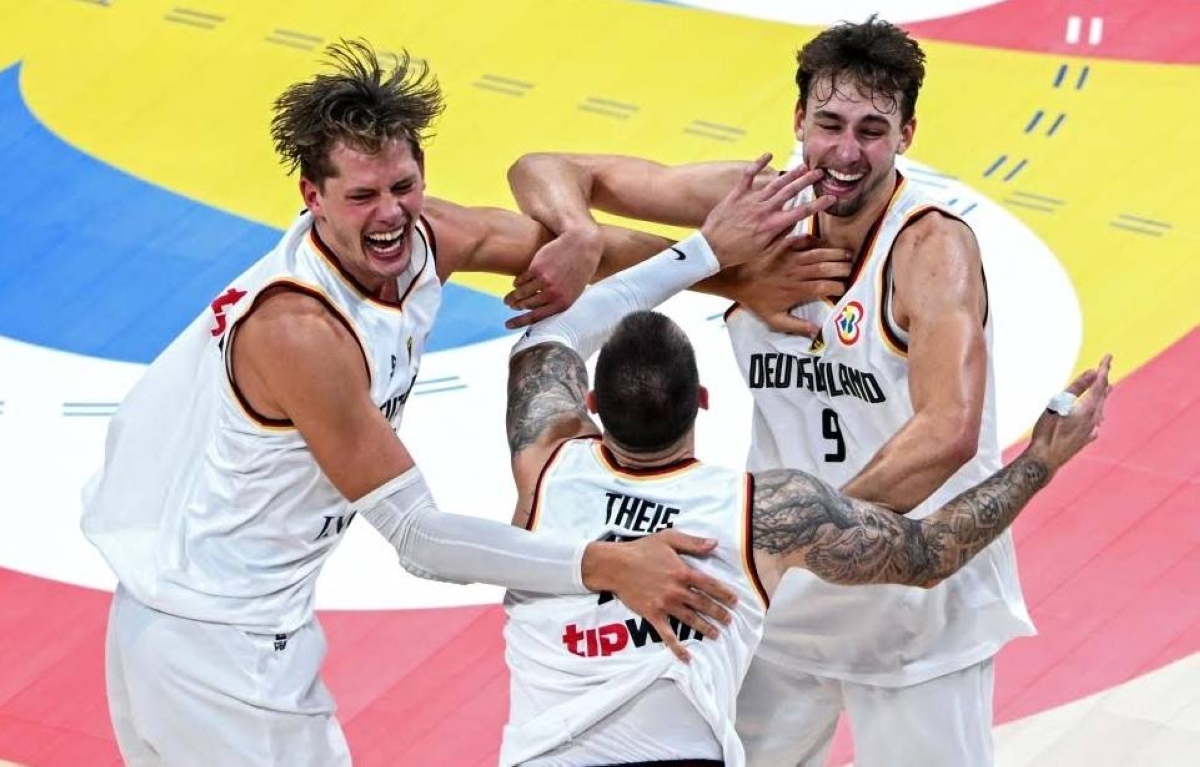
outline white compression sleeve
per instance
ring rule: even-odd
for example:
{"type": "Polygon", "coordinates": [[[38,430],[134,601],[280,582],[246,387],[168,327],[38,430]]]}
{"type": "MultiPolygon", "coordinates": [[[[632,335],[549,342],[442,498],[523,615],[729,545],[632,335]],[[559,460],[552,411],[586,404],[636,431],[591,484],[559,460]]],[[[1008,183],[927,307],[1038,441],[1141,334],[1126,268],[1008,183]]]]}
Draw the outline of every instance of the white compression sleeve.
{"type": "Polygon", "coordinates": [[[585,360],[598,351],[622,317],[634,311],[652,309],[677,293],[720,271],[720,265],[703,234],[697,233],[643,262],[602,280],[586,290],[572,306],[562,313],[545,319],[533,325],[512,349],[514,354],[541,343],[556,342],[575,350],[585,360]]]}
{"type": "Polygon", "coordinates": [[[415,466],[351,505],[352,510],[362,515],[394,546],[405,570],[420,577],[459,583],[485,583],[508,588],[547,594],[588,594],[582,580],[582,560],[588,541],[566,541],[550,536],[533,534],[504,523],[438,511],[419,468],[415,466]]]}

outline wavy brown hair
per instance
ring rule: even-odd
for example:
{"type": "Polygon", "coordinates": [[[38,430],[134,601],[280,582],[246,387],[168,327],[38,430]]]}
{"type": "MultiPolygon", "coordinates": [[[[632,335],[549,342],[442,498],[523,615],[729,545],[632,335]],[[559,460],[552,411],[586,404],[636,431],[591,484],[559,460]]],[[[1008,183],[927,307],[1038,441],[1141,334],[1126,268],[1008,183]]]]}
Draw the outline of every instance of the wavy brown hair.
{"type": "Polygon", "coordinates": [[[290,173],[298,169],[302,176],[319,185],[337,173],[330,160],[330,154],[338,142],[367,153],[378,153],[388,141],[402,139],[408,142],[415,158],[422,159],[422,141],[428,138],[429,127],[445,108],[440,85],[423,61],[413,60],[405,50],[401,52],[392,68],[385,70],[370,44],[361,40],[342,40],[326,48],[326,57],[333,71],[290,86],[275,100],[271,131],[276,150],[290,173]]]}
{"type": "Polygon", "coordinates": [[[889,112],[899,106],[902,124],[906,124],[914,117],[917,99],[925,73],[925,55],[918,43],[898,27],[873,15],[861,24],[842,22],[823,31],[798,51],[796,77],[801,107],[804,111],[814,83],[828,76],[834,93],[846,85],[855,86],[875,103],[881,102],[887,106],[880,111],[889,112]]]}

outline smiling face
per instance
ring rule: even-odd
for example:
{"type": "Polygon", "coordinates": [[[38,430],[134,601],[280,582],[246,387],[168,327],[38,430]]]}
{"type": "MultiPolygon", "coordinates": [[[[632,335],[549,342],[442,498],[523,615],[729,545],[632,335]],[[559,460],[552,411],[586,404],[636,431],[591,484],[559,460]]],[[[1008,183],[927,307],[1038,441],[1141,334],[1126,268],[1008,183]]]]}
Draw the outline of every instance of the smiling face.
{"type": "Polygon", "coordinates": [[[900,102],[903,96],[865,92],[856,83],[825,76],[815,81],[803,108],[798,107],[795,118],[796,137],[803,142],[805,162],[809,168],[825,170],[825,176],[817,183],[814,191],[818,195],[830,194],[838,201],[826,212],[837,217],[851,217],[866,207],[874,208],[890,195],[896,156],[906,151],[912,140],[916,125],[915,118],[902,122],[900,102]]]}
{"type": "Polygon", "coordinates": [[[387,287],[408,268],[414,227],[423,209],[425,185],[422,162],[414,158],[409,142],[402,139],[385,141],[379,152],[364,152],[339,141],[329,153],[329,161],[335,172],[319,184],[302,177],[301,190],[306,205],[315,217],[318,234],[346,270],[364,287],[374,295],[386,297],[387,287]]]}

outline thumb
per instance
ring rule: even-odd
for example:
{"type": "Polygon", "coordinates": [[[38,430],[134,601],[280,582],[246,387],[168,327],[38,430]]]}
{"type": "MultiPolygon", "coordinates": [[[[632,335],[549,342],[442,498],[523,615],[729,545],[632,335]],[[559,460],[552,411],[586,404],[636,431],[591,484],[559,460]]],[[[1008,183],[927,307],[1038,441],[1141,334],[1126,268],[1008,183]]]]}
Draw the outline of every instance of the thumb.
{"type": "Polygon", "coordinates": [[[678,553],[682,554],[703,555],[709,554],[715,549],[717,542],[713,539],[694,536],[673,529],[664,533],[666,543],[678,553]]]}
{"type": "Polygon", "coordinates": [[[812,338],[816,336],[819,331],[819,327],[811,321],[796,317],[785,311],[776,313],[764,319],[765,323],[773,331],[812,338]]]}

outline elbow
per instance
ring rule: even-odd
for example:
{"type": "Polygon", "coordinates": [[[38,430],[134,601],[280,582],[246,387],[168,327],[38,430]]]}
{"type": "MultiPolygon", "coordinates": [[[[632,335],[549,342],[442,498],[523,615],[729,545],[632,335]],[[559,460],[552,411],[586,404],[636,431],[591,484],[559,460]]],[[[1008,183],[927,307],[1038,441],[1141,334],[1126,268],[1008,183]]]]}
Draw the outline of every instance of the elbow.
{"type": "Polygon", "coordinates": [[[975,417],[959,417],[948,421],[946,430],[940,442],[941,446],[939,463],[946,469],[948,475],[952,474],[975,457],[979,449],[980,419],[977,414],[975,417]]]}

